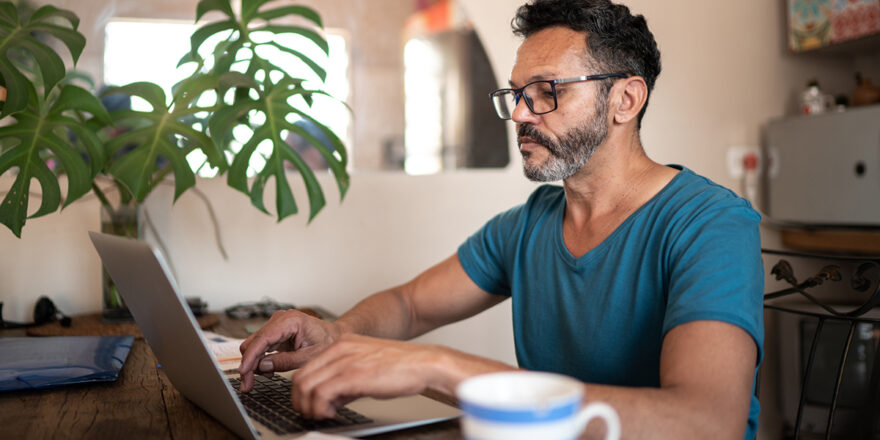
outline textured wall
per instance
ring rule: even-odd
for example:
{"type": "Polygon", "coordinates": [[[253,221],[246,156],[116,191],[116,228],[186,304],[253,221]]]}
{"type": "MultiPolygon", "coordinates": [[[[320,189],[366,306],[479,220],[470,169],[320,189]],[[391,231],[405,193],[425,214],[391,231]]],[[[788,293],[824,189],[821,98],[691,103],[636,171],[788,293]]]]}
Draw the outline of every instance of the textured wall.
{"type": "MultiPolygon", "coordinates": [[[[513,145],[513,160],[507,170],[450,172],[434,176],[414,177],[400,173],[354,172],[351,191],[344,204],[338,205],[330,188],[329,205],[309,227],[301,217],[278,224],[249,206],[246,198],[217,181],[200,181],[198,187],[205,192],[217,211],[230,260],[223,262],[215,248],[205,209],[195,194],[187,194],[170,210],[170,188],[157,191],[147,206],[170,251],[182,290],[189,295],[202,295],[214,309],[266,295],[300,304],[319,304],[340,313],[371,291],[407,280],[424,268],[453,253],[460,242],[495,213],[524,200],[534,186],[522,179],[513,145]]],[[[793,56],[785,53],[783,3],[760,0],[721,2],[626,0],[634,11],[645,14],[663,53],[664,68],[644,123],[642,138],[648,153],[660,162],[683,164],[737,191],[740,184],[726,175],[726,151],[730,145],[759,145],[764,122],[792,111],[796,94],[809,78],[818,78],[832,93],[851,91],[851,73],[856,69],[871,69],[878,84],[876,54],[864,54],[860,57],[793,56]]],[[[0,293],[7,318],[25,319],[39,295],[50,294],[62,309],[72,314],[99,309],[99,263],[84,231],[98,228],[98,206],[94,200],[71,205],[64,213],[29,221],[21,241],[0,228],[0,293]]],[[[508,361],[513,360],[507,305],[481,316],[421,338],[508,361]]],[[[520,0],[466,0],[465,7],[487,49],[499,82],[505,84],[518,42],[509,32],[509,19],[520,0]]],[[[150,9],[164,8],[186,18],[194,1],[150,2],[150,9]]],[[[357,124],[373,124],[373,112],[356,115],[357,124]]],[[[0,177],[0,189],[9,187],[10,176],[0,177]]],[[[97,7],[91,20],[92,27],[104,9],[97,7]]],[[[80,0],[66,5],[90,5],[92,1],[80,0]]],[[[776,242],[770,230],[764,242],[776,242]]],[[[772,406],[768,404],[766,413],[772,416],[772,406]]],[[[357,82],[356,88],[371,87],[357,82]]]]}

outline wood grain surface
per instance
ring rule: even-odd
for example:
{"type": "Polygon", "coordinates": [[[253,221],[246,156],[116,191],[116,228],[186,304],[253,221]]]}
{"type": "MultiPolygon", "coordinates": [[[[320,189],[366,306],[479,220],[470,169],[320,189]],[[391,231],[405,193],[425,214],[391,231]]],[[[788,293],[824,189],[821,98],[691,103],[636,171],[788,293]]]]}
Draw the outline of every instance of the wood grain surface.
{"type": "MultiPolygon", "coordinates": [[[[79,336],[83,335],[94,336],[118,336],[133,335],[139,339],[144,339],[136,322],[108,323],[102,322],[101,312],[74,316],[69,327],[64,327],[57,321],[44,324],[39,326],[27,328],[26,332],[28,336],[79,336]]],[[[215,313],[207,313],[196,318],[201,328],[205,329],[215,327],[220,321],[220,315],[215,313]]]]}
{"type": "MultiPolygon", "coordinates": [[[[0,439],[119,439],[128,440],[151,439],[233,439],[236,435],[180,394],[157,365],[155,355],[141,337],[134,342],[118,379],[114,382],[77,385],[43,390],[0,392],[0,439]]],[[[369,437],[378,440],[433,440],[462,438],[458,420],[450,421],[369,437]]],[[[244,323],[221,316],[219,325],[214,330],[240,337],[244,323]]],[[[75,325],[73,335],[88,335],[92,331],[103,335],[106,329],[75,325]]],[[[0,330],[0,336],[23,336],[24,330],[0,330]]],[[[451,398],[440,396],[430,396],[442,401],[454,403],[451,398]]]]}
{"type": "Polygon", "coordinates": [[[786,229],[781,231],[781,238],[784,246],[802,251],[823,252],[846,253],[875,256],[880,255],[880,231],[874,230],[853,230],[831,229],[820,230],[798,229],[786,229]]]}
{"type": "Polygon", "coordinates": [[[170,438],[165,406],[161,390],[157,385],[158,379],[155,360],[147,344],[140,340],[135,340],[124,367],[116,382],[76,385],[54,389],[21,391],[0,394],[0,424],[3,438],[16,439],[102,438],[170,438]]]}

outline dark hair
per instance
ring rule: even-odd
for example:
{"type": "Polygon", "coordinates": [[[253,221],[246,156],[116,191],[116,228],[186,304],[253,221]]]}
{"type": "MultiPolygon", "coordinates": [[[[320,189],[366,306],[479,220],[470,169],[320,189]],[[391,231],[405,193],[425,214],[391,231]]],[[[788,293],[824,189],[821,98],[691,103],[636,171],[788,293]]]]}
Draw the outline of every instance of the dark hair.
{"type": "MultiPolygon", "coordinates": [[[[533,0],[519,8],[511,24],[515,34],[527,38],[537,32],[550,27],[563,26],[587,34],[588,56],[592,56],[595,67],[598,73],[623,73],[641,77],[646,81],[649,97],[661,70],[660,53],[653,35],[648,28],[646,21],[642,15],[632,15],[628,7],[612,3],[608,0],[533,0]]],[[[639,127],[647,106],[647,98],[645,105],[637,117],[639,127]]],[[[604,84],[604,93],[608,93],[613,83],[607,80],[604,84]]]]}

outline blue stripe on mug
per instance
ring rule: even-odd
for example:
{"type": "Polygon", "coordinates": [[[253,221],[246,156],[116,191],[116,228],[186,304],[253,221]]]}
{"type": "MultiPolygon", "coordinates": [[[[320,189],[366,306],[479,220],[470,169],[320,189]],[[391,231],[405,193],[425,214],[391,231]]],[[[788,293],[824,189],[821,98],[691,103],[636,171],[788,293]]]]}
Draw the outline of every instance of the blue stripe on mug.
{"type": "Polygon", "coordinates": [[[550,422],[565,419],[576,413],[580,405],[580,399],[576,398],[568,402],[563,402],[550,408],[506,409],[502,409],[487,407],[465,401],[460,401],[461,408],[468,416],[479,419],[495,422],[520,423],[550,422]]]}

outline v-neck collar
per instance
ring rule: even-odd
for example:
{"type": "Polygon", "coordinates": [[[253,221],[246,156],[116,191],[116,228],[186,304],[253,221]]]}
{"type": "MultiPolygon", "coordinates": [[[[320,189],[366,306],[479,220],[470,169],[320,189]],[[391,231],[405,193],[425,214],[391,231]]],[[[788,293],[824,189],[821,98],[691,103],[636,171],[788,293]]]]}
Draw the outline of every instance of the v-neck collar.
{"type": "Polygon", "coordinates": [[[561,258],[570,266],[575,269],[580,269],[584,267],[591,261],[605,253],[622,235],[622,231],[628,228],[630,224],[636,221],[650,206],[655,204],[679,180],[681,175],[690,172],[685,166],[670,164],[666,166],[680,170],[659,192],[633,212],[604,239],[596,246],[580,257],[575,257],[568,249],[565,244],[562,228],[567,202],[563,191],[563,201],[558,205],[556,214],[557,220],[553,222],[553,233],[556,249],[561,258]]]}

